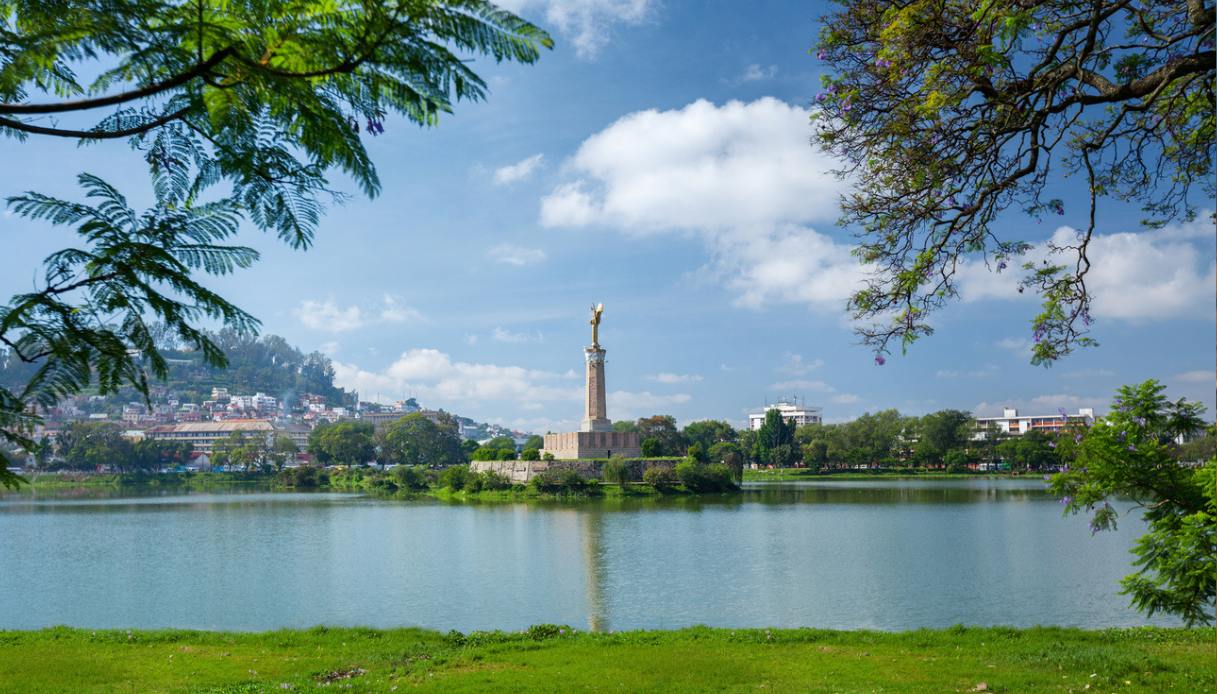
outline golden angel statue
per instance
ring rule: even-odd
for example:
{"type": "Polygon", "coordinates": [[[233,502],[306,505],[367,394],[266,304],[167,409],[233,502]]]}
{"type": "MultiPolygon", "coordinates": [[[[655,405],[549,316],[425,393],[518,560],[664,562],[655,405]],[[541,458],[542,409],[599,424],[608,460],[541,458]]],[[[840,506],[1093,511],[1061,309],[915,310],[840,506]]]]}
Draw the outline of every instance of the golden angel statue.
{"type": "Polygon", "coordinates": [[[592,316],[590,322],[592,329],[592,348],[599,348],[598,337],[598,328],[604,308],[603,304],[599,303],[591,308],[592,316]]]}

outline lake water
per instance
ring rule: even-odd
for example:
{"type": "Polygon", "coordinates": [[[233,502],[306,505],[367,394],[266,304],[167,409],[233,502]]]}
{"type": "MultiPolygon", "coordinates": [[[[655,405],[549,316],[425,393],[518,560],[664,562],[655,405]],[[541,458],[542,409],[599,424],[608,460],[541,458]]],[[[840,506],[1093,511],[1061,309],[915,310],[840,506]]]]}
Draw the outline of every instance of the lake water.
{"type": "Polygon", "coordinates": [[[1124,518],[1118,532],[1091,535],[1083,517],[1061,518],[1061,508],[1038,479],[836,481],[753,486],[737,497],[538,504],[476,504],[385,500],[335,493],[202,493],[83,499],[27,494],[0,498],[0,628],[34,628],[58,624],[86,627],[170,627],[251,630],[317,625],[420,626],[441,629],[518,629],[545,621],[595,629],[671,628],[689,625],[903,629],[967,624],[1121,626],[1147,623],[1117,592],[1119,578],[1131,571],[1128,550],[1143,527],[1136,512],[1124,518]]]}

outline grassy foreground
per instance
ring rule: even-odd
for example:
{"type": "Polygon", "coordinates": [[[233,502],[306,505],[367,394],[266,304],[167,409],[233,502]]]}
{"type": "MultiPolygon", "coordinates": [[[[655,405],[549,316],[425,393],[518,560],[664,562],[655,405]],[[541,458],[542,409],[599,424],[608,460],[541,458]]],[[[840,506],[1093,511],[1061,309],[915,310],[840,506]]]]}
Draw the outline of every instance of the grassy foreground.
{"type": "Polygon", "coordinates": [[[735,630],[698,627],[686,630],[592,634],[540,625],[522,633],[443,634],[427,630],[316,629],[259,633],[175,631],[97,631],[61,628],[27,632],[0,632],[0,692],[124,691],[255,692],[310,691],[323,687],[365,691],[657,691],[948,692],[1187,692],[1214,691],[1214,630],[1142,628],[1096,631],[1056,628],[960,628],[893,633],[808,630],[735,630]]]}

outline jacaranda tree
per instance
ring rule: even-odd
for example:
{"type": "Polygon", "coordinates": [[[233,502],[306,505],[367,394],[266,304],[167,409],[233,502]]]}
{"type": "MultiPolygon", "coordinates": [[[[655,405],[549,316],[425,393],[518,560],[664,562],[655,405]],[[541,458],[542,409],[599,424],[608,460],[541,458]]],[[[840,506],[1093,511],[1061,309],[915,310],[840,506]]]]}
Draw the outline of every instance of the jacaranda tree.
{"type": "Polygon", "coordinates": [[[213,365],[224,365],[224,354],[198,326],[209,319],[239,331],[255,331],[258,320],[198,283],[197,274],[224,274],[256,261],[255,251],[226,243],[243,223],[274,233],[293,248],[308,248],[326,203],[342,199],[328,179],[335,171],[351,178],[365,195],[376,196],[381,186],[363,139],[383,133],[390,114],[430,127],[458,101],[483,99],[487,87],[467,62],[472,55],[531,64],[552,41],[542,29],[483,0],[336,0],[332,2],[272,0],[0,0],[0,133],[20,142],[32,137],[70,138],[85,144],[124,140],[143,157],[155,192],[155,204],[143,213],[133,210],[116,187],[88,173],[79,176],[86,200],[69,202],[30,192],[9,198],[11,209],[24,216],[74,228],[81,243],[45,259],[41,286],[0,306],[0,342],[11,356],[38,366],[25,388],[0,392],[0,484],[16,483],[5,468],[4,447],[33,445],[28,436],[39,409],[93,384],[104,394],[128,383],[147,395],[148,379],[167,374],[149,327],[159,321],[213,365]],[[77,72],[98,75],[85,83],[77,72]]]}
{"type": "Polygon", "coordinates": [[[898,3],[881,0],[838,0],[842,9],[824,18],[816,53],[828,71],[815,113],[816,143],[839,160],[852,188],[843,200],[844,222],[859,230],[858,256],[875,273],[850,301],[854,317],[870,324],[859,332],[881,364],[894,343],[904,348],[931,332],[930,314],[957,296],[957,273],[965,262],[982,262],[1001,272],[1032,248],[1025,240],[999,233],[996,224],[1004,211],[1019,211],[1033,217],[1065,214],[1064,201],[1049,196],[1065,175],[1079,177],[1090,208],[1078,211],[1087,220],[1072,242],[1049,244],[1054,260],[1028,265],[1020,287],[1038,292],[1044,305],[1033,321],[1033,363],[1049,364],[1080,346],[1092,345],[1088,253],[1098,205],[1105,200],[1139,203],[1150,226],[1194,218],[1198,208],[1211,207],[1214,194],[1215,15],[1212,0],[978,0],[914,0],[898,3]]]}

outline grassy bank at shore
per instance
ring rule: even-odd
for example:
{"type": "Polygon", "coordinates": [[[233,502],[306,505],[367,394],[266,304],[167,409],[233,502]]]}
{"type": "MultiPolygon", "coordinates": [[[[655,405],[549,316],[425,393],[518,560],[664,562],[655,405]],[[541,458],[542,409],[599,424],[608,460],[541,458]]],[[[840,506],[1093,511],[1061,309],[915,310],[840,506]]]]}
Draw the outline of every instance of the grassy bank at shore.
{"type": "Polygon", "coordinates": [[[805,468],[784,468],[782,469],[744,469],[743,482],[769,482],[811,480],[822,481],[846,480],[937,479],[971,479],[1004,478],[1035,476],[1042,473],[978,472],[953,473],[941,470],[919,469],[892,469],[861,471],[816,471],[805,468]]]}
{"type": "Polygon", "coordinates": [[[1022,692],[1193,692],[1214,690],[1214,631],[1148,628],[1091,631],[1057,628],[958,628],[897,633],[695,628],[682,630],[591,634],[545,626],[518,633],[443,634],[424,630],[319,629],[250,633],[171,631],[100,631],[60,628],[26,632],[0,632],[0,692],[106,691],[243,692],[311,691],[324,686],[371,692],[407,691],[627,691],[1022,692]]]}

